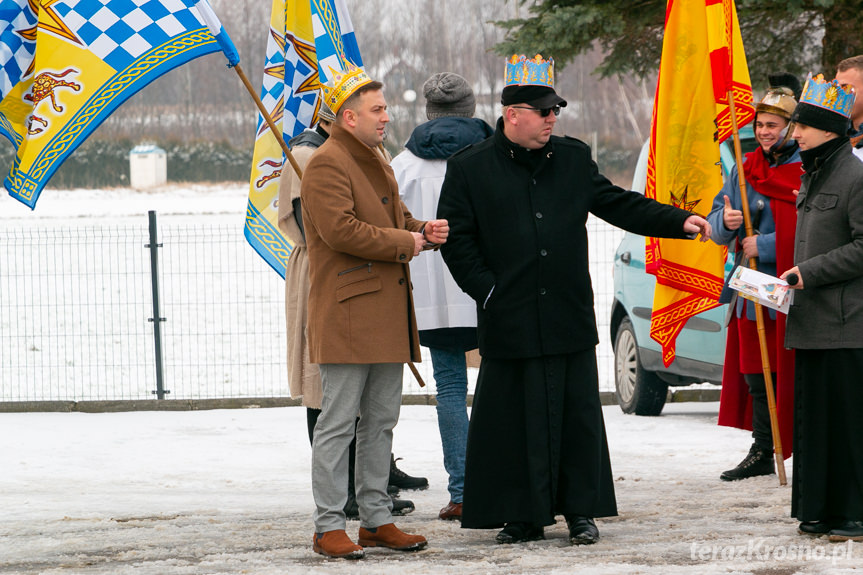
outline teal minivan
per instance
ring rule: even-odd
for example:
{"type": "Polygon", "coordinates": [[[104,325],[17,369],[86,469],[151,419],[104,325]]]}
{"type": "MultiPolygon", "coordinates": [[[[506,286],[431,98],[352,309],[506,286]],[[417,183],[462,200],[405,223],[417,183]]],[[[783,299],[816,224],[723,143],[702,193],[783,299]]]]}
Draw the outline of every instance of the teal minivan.
{"type": "MultiPolygon", "coordinates": [[[[725,318],[728,305],[723,305],[690,318],[677,338],[675,359],[668,368],[663,365],[660,345],[648,336],[654,295],[655,277],[645,272],[645,237],[627,232],[616,250],[613,269],[614,297],[611,309],[610,333],[614,354],[616,395],[618,403],[624,412],[640,415],[659,415],[665,405],[669,386],[684,386],[696,383],[721,384],[725,345],[725,318]]],[[[645,143],[639,156],[631,189],[644,194],[649,146],[645,143]]],[[[735,161],[731,142],[727,141],[719,146],[723,176],[728,175],[735,161]]],[[[757,148],[751,125],[740,129],[741,148],[744,154],[757,148]]],[[[731,268],[731,257],[726,263],[726,276],[731,268]]]]}

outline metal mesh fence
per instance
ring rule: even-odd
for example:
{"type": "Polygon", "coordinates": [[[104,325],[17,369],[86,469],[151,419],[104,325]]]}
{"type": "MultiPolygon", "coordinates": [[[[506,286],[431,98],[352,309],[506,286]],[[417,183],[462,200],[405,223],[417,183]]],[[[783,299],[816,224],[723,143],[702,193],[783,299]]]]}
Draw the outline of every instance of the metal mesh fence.
{"type": "Polygon", "coordinates": [[[152,337],[146,321],[147,304],[150,300],[148,262],[142,239],[146,237],[146,225],[140,228],[90,227],[51,229],[3,229],[0,256],[0,400],[11,400],[136,398],[148,393],[148,381],[153,381],[153,352],[152,337]]]}
{"type": "MultiPolygon", "coordinates": [[[[141,224],[106,227],[69,226],[60,228],[8,227],[0,230],[0,401],[44,401],[135,400],[156,398],[157,381],[152,284],[147,220],[142,217],[141,224]]],[[[160,296],[163,384],[167,399],[206,399],[289,396],[285,358],[284,282],[246,243],[240,225],[213,224],[184,225],[158,224],[158,279],[160,296]]],[[[623,233],[592,217],[589,222],[591,268],[600,341],[598,352],[601,391],[613,391],[612,353],[608,333],[608,314],[613,297],[612,274],[613,252],[623,233]]],[[[435,393],[430,358],[424,348],[423,362],[416,367],[428,386],[422,389],[406,368],[405,394],[435,393]]],[[[476,369],[470,369],[471,385],[476,379],[476,369]]]]}

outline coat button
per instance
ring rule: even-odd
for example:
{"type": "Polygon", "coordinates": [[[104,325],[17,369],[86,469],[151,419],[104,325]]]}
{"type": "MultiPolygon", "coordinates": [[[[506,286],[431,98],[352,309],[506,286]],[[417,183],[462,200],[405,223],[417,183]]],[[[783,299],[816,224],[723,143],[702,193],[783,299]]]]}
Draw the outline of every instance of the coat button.
{"type": "Polygon", "coordinates": [[[387,197],[383,197],[382,199],[382,203],[385,204],[387,204],[389,200],[389,198],[387,197]]]}
{"type": "Polygon", "coordinates": [[[539,293],[544,296],[547,293],[545,288],[540,288],[539,293]]]}
{"type": "Polygon", "coordinates": [[[543,249],[540,250],[540,255],[543,256],[547,256],[547,250],[543,249]]]}
{"type": "Polygon", "coordinates": [[[535,215],[535,216],[537,219],[541,219],[543,218],[543,214],[541,212],[537,212],[535,215]]]}
{"type": "Polygon", "coordinates": [[[399,285],[403,285],[405,284],[405,280],[404,278],[400,278],[399,281],[399,285]]]}
{"type": "Polygon", "coordinates": [[[404,260],[406,259],[406,255],[404,254],[400,254],[399,258],[400,260],[404,260]]]}
{"type": "Polygon", "coordinates": [[[811,211],[811,207],[809,206],[807,206],[804,208],[805,212],[809,212],[811,211]]]}

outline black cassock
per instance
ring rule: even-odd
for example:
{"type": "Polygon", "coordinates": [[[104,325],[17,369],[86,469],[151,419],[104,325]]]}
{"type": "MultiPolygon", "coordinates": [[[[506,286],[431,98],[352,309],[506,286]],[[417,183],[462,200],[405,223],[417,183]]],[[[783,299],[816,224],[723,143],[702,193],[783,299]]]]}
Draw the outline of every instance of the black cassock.
{"type": "Polygon", "coordinates": [[[466,465],[462,526],[468,528],[493,528],[515,520],[539,525],[553,525],[555,515],[575,514],[596,517],[617,516],[612,474],[597,384],[595,350],[591,349],[570,354],[512,360],[483,359],[475,393],[471,417],[466,465]]]}

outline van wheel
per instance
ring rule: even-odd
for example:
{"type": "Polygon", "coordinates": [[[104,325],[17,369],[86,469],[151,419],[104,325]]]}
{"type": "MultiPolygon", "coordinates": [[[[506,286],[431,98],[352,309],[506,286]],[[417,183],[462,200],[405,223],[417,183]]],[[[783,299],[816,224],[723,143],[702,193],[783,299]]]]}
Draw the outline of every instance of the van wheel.
{"type": "Polygon", "coordinates": [[[639,359],[637,343],[632,325],[628,318],[623,318],[619,326],[614,347],[615,369],[615,384],[617,401],[624,413],[648,416],[655,416],[660,414],[666,401],[668,386],[656,373],[644,369],[639,359]]]}

